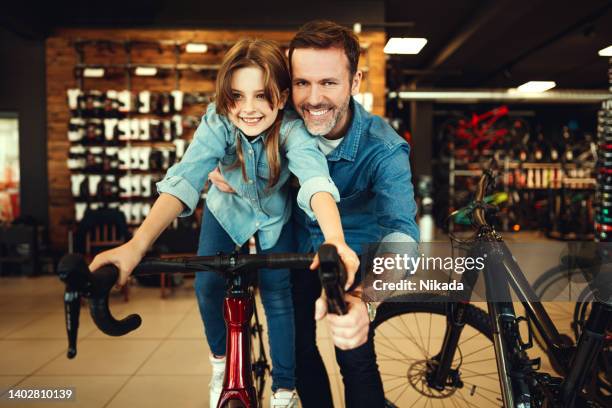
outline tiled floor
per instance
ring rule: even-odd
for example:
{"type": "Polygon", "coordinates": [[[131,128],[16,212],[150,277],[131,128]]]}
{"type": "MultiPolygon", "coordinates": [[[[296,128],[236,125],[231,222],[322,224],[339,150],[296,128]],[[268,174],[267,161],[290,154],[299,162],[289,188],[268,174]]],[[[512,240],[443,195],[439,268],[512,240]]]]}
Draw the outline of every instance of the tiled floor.
{"type": "MultiPolygon", "coordinates": [[[[139,313],[143,319],[142,326],[134,332],[119,338],[108,337],[97,330],[85,308],[81,312],[77,357],[71,361],[66,358],[67,344],[62,302],[63,286],[56,277],[39,277],[35,278],[0,278],[0,394],[10,388],[70,387],[76,391],[76,402],[52,403],[53,407],[91,408],[102,407],[154,407],[208,408],[208,384],[210,373],[207,344],[204,339],[202,324],[193,292],[192,280],[186,280],[185,285],[177,289],[167,299],[160,299],[160,290],[132,286],[130,302],[125,303],[118,293],[111,297],[111,309],[117,318],[132,313],[139,313]]],[[[336,407],[342,407],[342,386],[326,327],[319,329],[319,347],[329,371],[336,407]]],[[[4,397],[0,399],[0,407],[48,407],[49,402],[13,403],[4,397]]]]}
{"type": "MultiPolygon", "coordinates": [[[[97,330],[84,308],[81,314],[77,357],[73,360],[66,359],[66,343],[62,301],[63,287],[56,277],[0,278],[0,390],[17,386],[26,388],[41,387],[72,387],[76,392],[76,402],[54,403],[52,407],[148,407],[207,408],[209,375],[208,350],[193,292],[192,281],[188,280],[167,299],[160,299],[160,290],[133,286],[130,301],[125,303],[118,293],[112,297],[111,308],[117,317],[136,312],[143,316],[143,326],[135,332],[120,338],[110,338],[97,330]]],[[[377,331],[377,350],[387,394],[399,407],[424,406],[426,400],[412,389],[406,390],[406,375],[419,368],[418,356],[425,350],[433,350],[440,341],[445,318],[426,315],[400,317],[377,331]]],[[[461,353],[465,395],[474,394],[473,402],[456,402],[459,407],[475,405],[482,408],[498,406],[493,395],[498,389],[490,344],[472,333],[476,337],[462,346],[461,353]],[[476,387],[470,381],[480,380],[476,387]]],[[[343,387],[326,327],[324,322],[319,328],[319,347],[329,372],[336,407],[343,407],[343,387]]],[[[568,330],[572,306],[566,302],[556,305],[555,323],[568,330]]],[[[49,403],[14,403],[0,397],[0,407],[48,407],[49,403]]],[[[437,400],[437,406],[448,406],[445,400],[437,400]]],[[[548,361],[543,359],[543,369],[550,369],[548,361]]],[[[542,353],[534,348],[532,356],[542,353]]]]}

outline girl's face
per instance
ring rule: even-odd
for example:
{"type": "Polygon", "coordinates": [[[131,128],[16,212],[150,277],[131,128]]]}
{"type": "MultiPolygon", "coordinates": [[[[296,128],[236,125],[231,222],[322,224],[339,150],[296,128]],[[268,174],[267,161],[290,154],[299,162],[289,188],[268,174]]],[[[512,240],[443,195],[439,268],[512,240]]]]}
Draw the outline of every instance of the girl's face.
{"type": "Polygon", "coordinates": [[[234,103],[234,107],[230,109],[229,117],[233,124],[239,128],[246,136],[255,137],[271,127],[277,117],[279,109],[282,109],[287,98],[287,92],[284,93],[280,104],[272,109],[269,102],[265,97],[264,88],[263,71],[258,67],[243,67],[235,70],[232,75],[231,84],[231,89],[234,103]]]}

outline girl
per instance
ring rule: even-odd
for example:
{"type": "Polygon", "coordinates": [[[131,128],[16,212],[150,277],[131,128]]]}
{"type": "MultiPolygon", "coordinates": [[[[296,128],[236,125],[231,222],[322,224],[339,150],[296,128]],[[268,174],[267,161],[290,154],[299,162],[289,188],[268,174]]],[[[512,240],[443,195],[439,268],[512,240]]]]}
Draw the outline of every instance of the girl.
{"type": "MultiPolygon", "coordinates": [[[[98,255],[89,267],[91,271],[111,262],[120,269],[119,285],[124,285],[130,273],[149,247],[166,227],[178,216],[187,216],[194,211],[209,172],[218,166],[237,194],[223,194],[213,185],[207,195],[198,251],[198,255],[213,255],[221,251],[228,254],[255,234],[259,253],[294,252],[290,218],[291,210],[288,181],[292,172],[300,181],[297,203],[305,212],[318,221],[327,242],[336,245],[350,277],[356,272],[359,262],[355,253],[346,245],[336,204],[339,194],[329,175],[325,157],[318,149],[316,139],[308,134],[303,123],[294,112],[283,110],[288,98],[291,81],[286,59],[276,43],[260,40],[243,40],[231,48],[225,56],[216,80],[216,104],[210,104],[182,160],[171,168],[164,179],[156,185],[160,194],[148,216],[129,242],[117,248],[98,255]]],[[[270,407],[297,407],[295,388],[294,319],[289,270],[277,271],[262,270],[259,274],[261,295],[268,322],[272,363],[272,392],[270,407]]],[[[210,359],[213,369],[210,387],[210,406],[215,408],[221,391],[225,364],[226,330],[222,314],[225,280],[216,273],[196,273],[195,288],[211,354],[210,359]]]]}

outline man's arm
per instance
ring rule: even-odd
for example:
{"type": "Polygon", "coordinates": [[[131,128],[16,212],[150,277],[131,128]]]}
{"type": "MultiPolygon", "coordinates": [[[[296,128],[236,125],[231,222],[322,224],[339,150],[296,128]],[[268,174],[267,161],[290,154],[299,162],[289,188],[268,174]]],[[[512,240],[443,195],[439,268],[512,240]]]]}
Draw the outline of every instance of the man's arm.
{"type": "Polygon", "coordinates": [[[377,161],[372,180],[372,189],[375,195],[375,211],[378,223],[383,232],[382,243],[391,242],[419,242],[419,230],[415,219],[417,210],[414,194],[409,158],[410,149],[408,144],[400,144],[386,154],[381,156],[377,161]]]}
{"type": "MultiPolygon", "coordinates": [[[[389,255],[396,252],[401,252],[399,248],[412,247],[408,243],[418,242],[419,236],[418,227],[415,220],[416,212],[409,160],[409,146],[402,144],[379,158],[374,169],[372,190],[375,195],[375,211],[379,226],[383,229],[384,234],[378,253],[389,255]]],[[[342,316],[332,315],[327,315],[333,342],[338,347],[343,350],[352,349],[360,346],[366,342],[370,324],[367,308],[361,297],[363,285],[353,293],[346,293],[345,298],[349,307],[348,313],[342,316]]],[[[316,307],[315,318],[319,320],[326,316],[326,304],[323,298],[318,298],[316,307]]]]}

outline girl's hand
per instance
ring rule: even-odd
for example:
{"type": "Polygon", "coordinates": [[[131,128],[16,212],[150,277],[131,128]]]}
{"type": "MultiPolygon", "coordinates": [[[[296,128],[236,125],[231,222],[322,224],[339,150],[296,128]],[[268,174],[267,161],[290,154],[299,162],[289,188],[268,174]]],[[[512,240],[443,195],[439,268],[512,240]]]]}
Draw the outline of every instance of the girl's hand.
{"type": "MultiPolygon", "coordinates": [[[[336,247],[339,256],[344,265],[347,276],[347,280],[344,289],[345,290],[352,286],[356,274],[359,267],[360,261],[357,255],[346,243],[342,238],[337,240],[328,240],[323,243],[327,244],[331,244],[336,247]]],[[[310,268],[312,271],[319,267],[318,253],[314,258],[310,268]]]]}
{"type": "Polygon", "coordinates": [[[135,267],[140,261],[144,255],[145,251],[138,247],[138,246],[132,239],[126,243],[113,249],[105,251],[97,255],[89,266],[90,271],[92,272],[105,265],[111,264],[116,266],[119,270],[119,278],[117,284],[118,287],[123,287],[127,282],[127,280],[135,267]]]}

